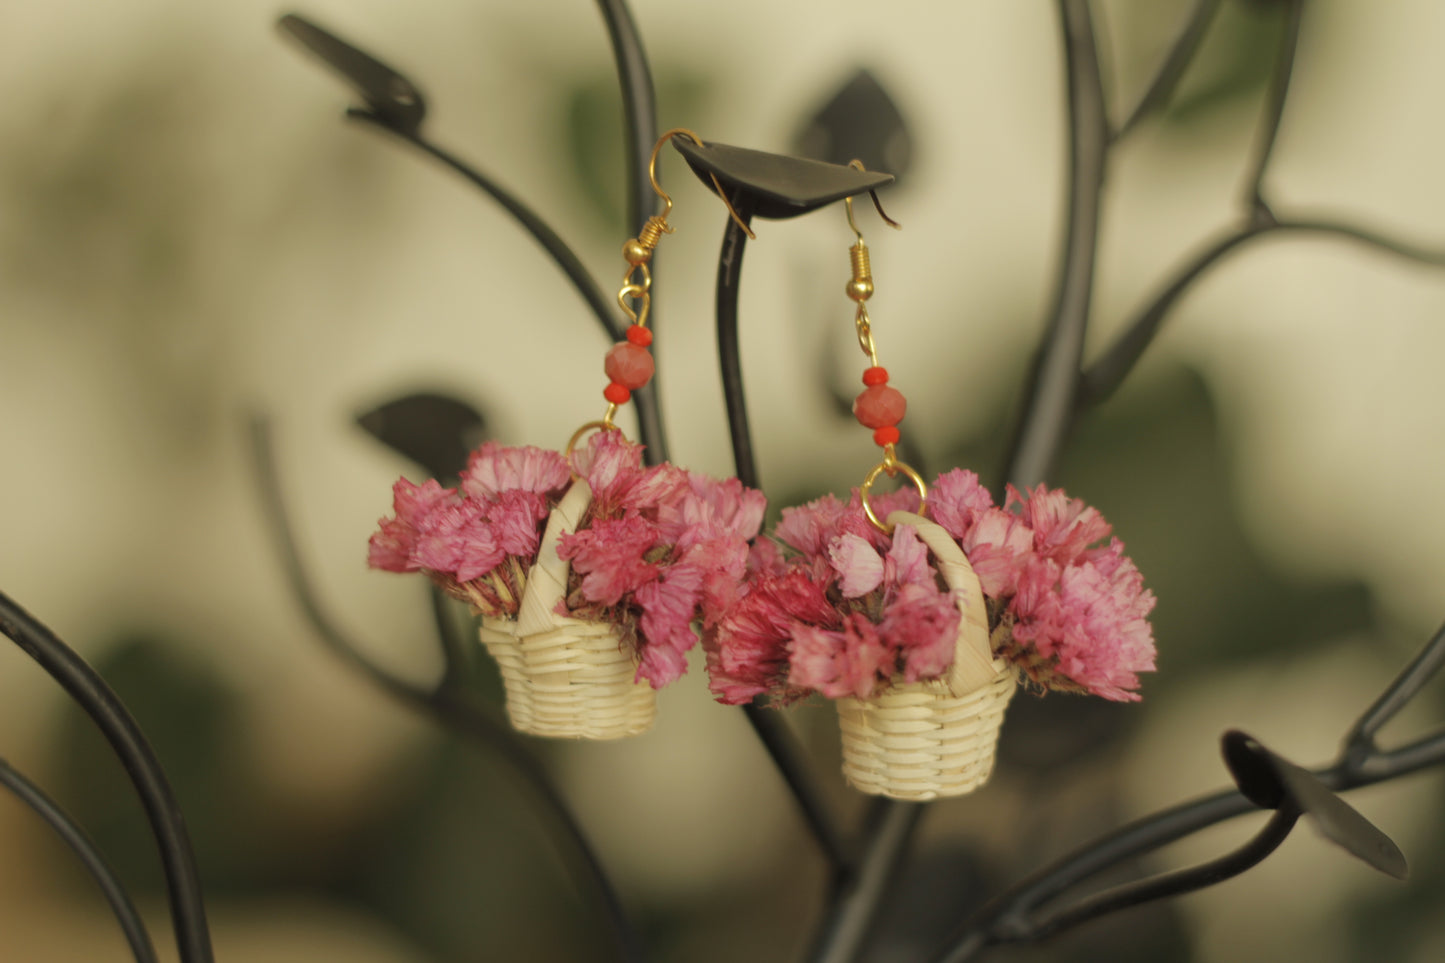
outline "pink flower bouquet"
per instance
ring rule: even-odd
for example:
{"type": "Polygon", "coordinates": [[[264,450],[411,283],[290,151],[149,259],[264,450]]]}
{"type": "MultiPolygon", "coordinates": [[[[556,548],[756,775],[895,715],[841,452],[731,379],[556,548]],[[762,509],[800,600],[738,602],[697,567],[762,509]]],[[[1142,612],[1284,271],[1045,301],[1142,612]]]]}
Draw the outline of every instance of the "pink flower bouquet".
{"type": "Polygon", "coordinates": [[[774,534],[791,552],[755,546],[744,586],[723,616],[704,635],[712,690],[720,701],[736,705],[764,692],[784,703],[816,692],[838,701],[846,777],[862,790],[911,800],[961,794],[982,785],[991,772],[998,730],[1017,679],[1036,689],[1089,693],[1120,701],[1137,700],[1138,673],[1154,668],[1154,645],[1147,617],[1155,601],[1118,539],[1099,545],[1111,528],[1097,511],[1041,485],[1026,498],[1010,487],[1004,507],[996,507],[973,473],[956,469],[939,477],[927,497],[928,520],[916,514],[920,497],[911,489],[872,498],[873,508],[895,528],[888,536],[869,523],[856,491],[847,505],[830,496],[784,512],[774,534]]]}
{"type": "Polygon", "coordinates": [[[400,478],[394,487],[394,516],[382,519],[370,542],[370,566],[396,572],[420,571],[482,616],[481,640],[502,668],[509,717],[517,729],[536,735],[609,739],[644,732],[655,715],[655,691],[686,671],[685,653],[697,642],[693,622],[712,627],[736,593],[746,567],[749,540],[760,530],[765,499],[734,479],[720,481],[667,464],[643,469],[640,448],[615,431],[602,431],[573,454],[571,467],[559,452],[487,443],[473,454],[456,490],[430,480],[418,486],[400,478]]]}

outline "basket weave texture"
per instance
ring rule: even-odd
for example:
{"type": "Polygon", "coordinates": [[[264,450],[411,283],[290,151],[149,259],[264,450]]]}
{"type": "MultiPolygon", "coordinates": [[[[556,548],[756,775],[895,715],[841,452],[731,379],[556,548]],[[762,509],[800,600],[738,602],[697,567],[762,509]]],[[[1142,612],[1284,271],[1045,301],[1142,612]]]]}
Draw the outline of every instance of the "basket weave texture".
{"type": "Polygon", "coordinates": [[[656,715],[656,694],[648,682],[635,682],[637,660],[624,648],[619,629],[612,624],[579,620],[557,614],[556,607],[565,595],[570,566],[556,554],[560,537],[574,530],[590,503],[592,494],[585,481],[578,479],[552,512],[542,539],[537,562],[530,570],[516,619],[483,617],[479,639],[500,667],[506,695],[507,714],[515,729],[536,736],[609,740],[639,734],[649,729],[656,715]]]}
{"type": "Polygon", "coordinates": [[[869,699],[846,697],[836,700],[842,737],[843,773],[852,785],[866,793],[916,801],[966,794],[983,785],[992,773],[996,748],[1005,710],[1017,687],[1016,674],[1007,663],[992,656],[984,600],[978,580],[961,549],[943,529],[917,515],[899,512],[889,516],[888,523],[911,525],[932,552],[938,569],[950,587],[959,591],[962,617],[953,669],[945,679],[907,683],[899,680],[869,699]]]}

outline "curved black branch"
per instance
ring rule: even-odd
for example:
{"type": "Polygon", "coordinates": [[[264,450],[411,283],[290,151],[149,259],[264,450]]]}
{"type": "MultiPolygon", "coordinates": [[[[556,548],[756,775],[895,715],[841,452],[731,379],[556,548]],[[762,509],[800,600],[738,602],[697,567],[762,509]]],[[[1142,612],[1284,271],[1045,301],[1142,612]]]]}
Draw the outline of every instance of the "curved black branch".
{"type": "Polygon", "coordinates": [[[1178,84],[1199,48],[1205,34],[1221,4],[1221,0],[1196,0],[1194,7],[1151,82],[1135,107],[1114,132],[1112,140],[1116,142],[1123,139],[1146,118],[1164,107],[1177,88],[1178,84]]]}
{"type": "Polygon", "coordinates": [[[9,597],[0,592],[0,629],[55,679],[101,730],[130,778],[141,801],[160,853],[179,956],[183,963],[211,963],[213,957],[199,874],[184,819],[157,756],[133,717],[103,679],[72,649],[9,597]]]}
{"type": "Polygon", "coordinates": [[[747,240],[744,227],[751,222],[752,212],[746,195],[741,195],[738,213],[743,226],[730,217],[727,221],[718,264],[716,295],[716,322],[722,384],[736,476],[745,485],[752,488],[760,488],[746,405],[742,376],[738,324],[738,301],[742,260],[747,240]]]}
{"type": "Polygon", "coordinates": [[[641,944],[600,861],[577,820],[538,759],[490,706],[483,706],[468,697],[464,688],[444,684],[433,693],[398,678],[370,659],[331,619],[314,590],[299,552],[284,501],[273,452],[268,421],[261,415],[251,416],[251,453],[266,522],[275,540],[289,587],[311,626],[330,650],[399,702],[434,719],[445,729],[493,750],[536,796],[545,828],[571,845],[558,848],[573,869],[595,892],[609,923],[619,958],[628,962],[643,959],[641,944]]]}
{"type": "MultiPolygon", "coordinates": [[[[742,378],[738,323],[738,300],[743,253],[748,239],[744,229],[753,216],[748,194],[740,194],[734,202],[741,224],[729,216],[719,257],[716,298],[716,314],[720,367],[736,476],[747,487],[761,489],[753,451],[742,378]]],[[[804,755],[785,722],[770,710],[748,704],[743,710],[793,795],[804,820],[834,872],[843,872],[848,864],[842,838],[806,766],[804,755]]]]}
{"type": "MultiPolygon", "coordinates": [[[[652,148],[658,137],[654,88],[646,55],[636,25],[624,0],[597,0],[606,24],[616,63],[624,111],[628,222],[635,237],[655,210],[658,199],[652,189],[649,165],[652,148]]],[[[652,381],[634,394],[646,463],[652,466],[668,460],[668,447],[659,404],[660,372],[655,372],[652,381]]],[[[659,314],[655,309],[650,312],[650,324],[656,337],[659,314]]],[[[656,279],[658,257],[654,254],[651,271],[656,279]]]]}
{"type": "Polygon", "coordinates": [[[1324,219],[1290,218],[1270,223],[1249,225],[1215,240],[1185,264],[1165,288],[1150,301],[1125,328],[1124,332],[1085,370],[1079,385],[1080,408],[1102,402],[1116,390],[1140,359],[1181,297],[1215,265],[1246,242],[1271,234],[1327,235],[1349,240],[1426,266],[1445,267],[1445,250],[1433,249],[1391,238],[1371,229],[1324,219]]]}
{"type": "Polygon", "coordinates": [[[922,804],[879,798],[874,801],[865,833],[866,843],[856,870],[847,877],[822,922],[808,959],[814,963],[844,963],[856,959],[872,926],[883,906],[884,898],[907,853],[910,840],[925,809],[922,804]]]}
{"type": "MultiPolygon", "coordinates": [[[[1024,939],[1033,911],[1096,874],[1256,808],[1235,788],[1165,809],[1124,826],[1085,845],[1014,885],[973,915],[953,937],[938,960],[960,963],[1008,933],[1010,942],[1024,939]]],[[[1395,750],[1378,751],[1372,735],[1418,691],[1445,660],[1445,629],[1444,625],[1353,726],[1337,760],[1328,767],[1310,770],[1329,790],[1342,791],[1394,779],[1445,762],[1445,730],[1437,731],[1395,750]]],[[[1065,927],[1051,924],[1053,933],[1065,927]]]]}
{"type": "Polygon", "coordinates": [[[0,784],[41,817],[76,854],[99,886],[117,919],[137,963],[156,963],[157,958],[149,933],[128,894],[111,867],[90,839],[62,808],[36,785],[0,758],[0,784]]]}
{"type": "Polygon", "coordinates": [[[655,210],[658,199],[652,189],[648,166],[653,147],[658,138],[654,87],[646,55],[636,25],[624,0],[598,0],[598,5],[606,24],[616,63],[623,104],[626,136],[627,206],[630,229],[637,234],[655,210]]]}
{"type": "Polygon", "coordinates": [[[384,118],[367,109],[352,108],[347,111],[348,118],[360,120],[389,133],[438,160],[489,195],[528,232],[561,269],[588,305],[597,321],[612,340],[620,340],[624,334],[624,327],[609,300],[590,273],[567,244],[524,202],[469,164],[418,134],[399,129],[384,118]]]}
{"type": "Polygon", "coordinates": [[[1367,760],[1376,749],[1376,738],[1380,729],[1404,707],[1445,664],[1445,625],[1442,625],[1380,697],[1366,711],[1357,721],[1346,736],[1341,764],[1352,769],[1367,760]]]}
{"type": "Polygon", "coordinates": [[[1255,220],[1266,224],[1274,218],[1263,196],[1263,181],[1279,133],[1294,67],[1305,0],[1285,0],[1285,22],[1275,68],[1266,97],[1258,138],[1246,183],[1246,202],[1255,220]]]}
{"type": "Polygon", "coordinates": [[[1008,460],[1006,479],[1019,487],[1031,487],[1046,478],[1072,421],[1079,367],[1090,310],[1108,134],[1107,121],[1094,28],[1087,0],[1057,0],[1064,43],[1067,77],[1070,159],[1068,223],[1059,277],[1049,321],[1027,388],[1025,405],[1008,460]]]}
{"type": "Polygon", "coordinates": [[[1199,865],[1126,884],[1086,898],[1079,903],[1039,919],[1021,935],[1029,941],[1038,941],[1103,915],[1166,898],[1182,895],[1228,880],[1257,865],[1281,845],[1302,815],[1293,805],[1287,804],[1275,811],[1260,832],[1239,848],[1216,859],[1199,865]]]}

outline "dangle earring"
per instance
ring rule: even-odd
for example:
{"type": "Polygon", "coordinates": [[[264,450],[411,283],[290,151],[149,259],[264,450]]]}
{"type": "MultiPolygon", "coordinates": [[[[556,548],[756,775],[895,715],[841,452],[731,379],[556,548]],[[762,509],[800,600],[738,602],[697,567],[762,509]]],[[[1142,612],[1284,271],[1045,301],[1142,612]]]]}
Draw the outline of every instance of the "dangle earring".
{"type": "Polygon", "coordinates": [[[1117,537],[1101,545],[1112,529],[1095,509],[1041,485],[1022,495],[1011,487],[999,507],[974,473],[959,468],[942,474],[930,486],[896,454],[906,402],[879,361],[867,304],[874,288],[867,248],[845,201],[856,241],[850,251],[856,335],[868,363],[853,411],[884,453],[846,504],[829,494],[803,507],[784,509],[772,534],[789,554],[760,550],[734,603],[706,636],[711,688],[719,701],[736,705],[763,694],[779,705],[817,693],[837,701],[845,777],[861,791],[912,801],[970,793],[990,778],[1003,714],[1020,680],[1034,689],[1090,694],[1117,701],[1136,701],[1139,673],[1154,669],[1154,645],[1147,617],[1155,601],[1117,537]],[[910,485],[883,495],[871,489],[882,475],[904,476],[910,485]]]}
{"type": "Polygon", "coordinates": [[[622,247],[628,266],[617,301],[630,322],[625,339],[612,346],[604,359],[606,413],[576,430],[562,452],[487,443],[473,453],[458,489],[444,489],[433,479],[418,487],[402,478],[394,487],[394,518],[383,519],[371,542],[370,565],[393,571],[422,571],[481,616],[480,641],[501,668],[509,719],[519,731],[539,736],[612,739],[641,733],[651,726],[656,710],[655,689],[678,678],[686,669],[685,654],[697,640],[692,623],[714,621],[744,575],[749,542],[759,531],[765,506],[763,496],[733,479],[719,481],[666,463],[644,469],[641,446],[627,440],[613,418],[654,373],[648,317],[651,297],[650,258],[660,238],[673,230],[667,221],[673,202],[656,180],[657,152],[675,135],[703,143],[691,132],[679,128],[662,135],[648,162],[652,185],[666,206],[622,247]]]}

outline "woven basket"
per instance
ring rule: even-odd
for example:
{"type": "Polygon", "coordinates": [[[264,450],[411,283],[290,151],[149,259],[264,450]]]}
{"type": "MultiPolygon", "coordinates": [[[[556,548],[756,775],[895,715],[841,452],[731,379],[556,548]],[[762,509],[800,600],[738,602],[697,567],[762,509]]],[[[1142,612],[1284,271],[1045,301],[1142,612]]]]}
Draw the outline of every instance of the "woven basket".
{"type": "Polygon", "coordinates": [[[962,550],[942,528],[912,513],[897,512],[888,517],[889,524],[911,526],[932,552],[938,569],[950,587],[959,590],[961,619],[954,664],[944,679],[912,683],[897,681],[871,699],[845,697],[836,700],[842,737],[843,773],[850,783],[865,793],[917,801],[965,794],[983,785],[991,774],[1004,713],[1017,685],[1013,668],[992,656],[984,598],[979,583],[962,550]]]}
{"type": "Polygon", "coordinates": [[[592,494],[585,480],[576,480],[549,517],[536,564],[530,569],[516,620],[484,617],[480,629],[481,642],[501,668],[509,719],[517,730],[536,736],[609,740],[642,733],[650,727],[656,714],[656,694],[648,682],[635,682],[638,661],[624,647],[617,627],[607,623],[582,621],[556,614],[556,607],[566,593],[570,566],[556,554],[560,537],[574,530],[590,503],[592,494]]]}

